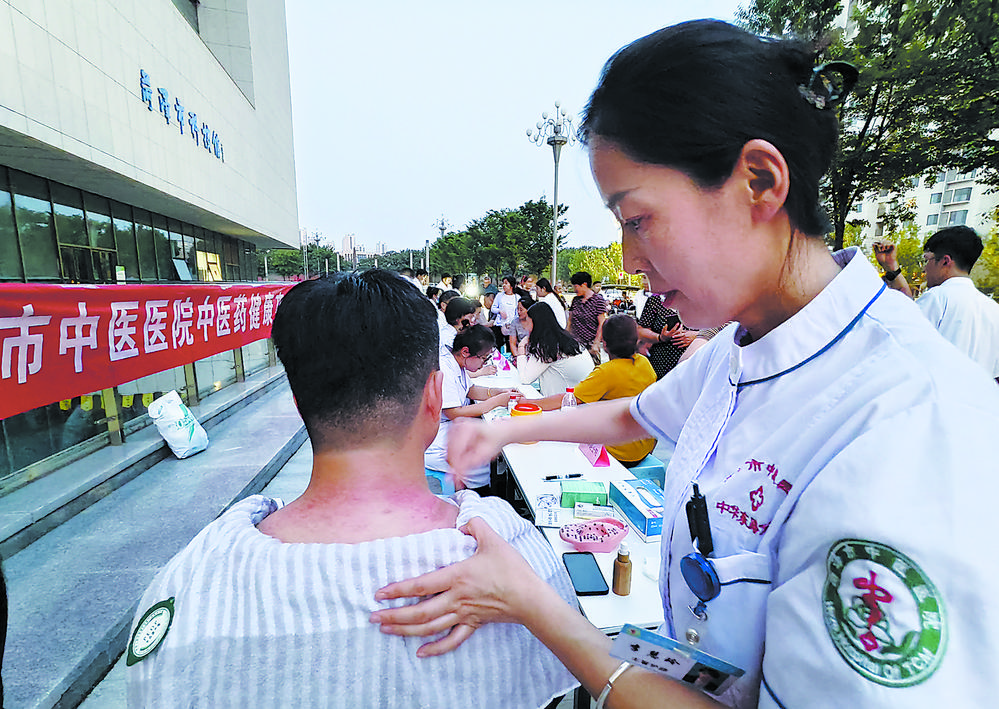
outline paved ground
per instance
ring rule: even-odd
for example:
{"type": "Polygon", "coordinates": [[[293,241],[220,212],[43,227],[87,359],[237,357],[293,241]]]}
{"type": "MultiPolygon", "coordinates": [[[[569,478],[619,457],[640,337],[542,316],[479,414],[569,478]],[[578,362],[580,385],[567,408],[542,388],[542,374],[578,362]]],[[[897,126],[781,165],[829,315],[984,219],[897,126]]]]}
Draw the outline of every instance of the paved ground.
{"type": "MultiPolygon", "coordinates": [[[[308,484],[312,462],[312,453],[310,445],[307,441],[299,450],[281,469],[268,485],[264,488],[263,493],[268,496],[281,498],[287,502],[300,496],[308,484]]],[[[105,678],[80,705],[81,709],[126,709],[125,673],[125,663],[122,657],[105,678]]]]}

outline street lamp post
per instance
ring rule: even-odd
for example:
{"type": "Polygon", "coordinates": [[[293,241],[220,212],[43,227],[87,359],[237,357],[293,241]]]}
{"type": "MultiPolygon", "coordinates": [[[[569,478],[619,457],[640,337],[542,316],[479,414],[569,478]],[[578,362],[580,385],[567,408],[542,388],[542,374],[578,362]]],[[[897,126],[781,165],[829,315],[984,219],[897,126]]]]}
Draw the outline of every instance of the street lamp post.
{"type": "MultiPolygon", "coordinates": [[[[451,224],[447,223],[443,215],[432,224],[440,233],[440,237],[442,240],[447,229],[451,228],[451,224]]],[[[430,273],[429,238],[426,242],[426,264],[425,269],[430,273]]]]}
{"type": "Polygon", "coordinates": [[[526,133],[529,140],[539,146],[546,143],[552,147],[554,160],[554,180],[553,203],[552,236],[553,243],[552,252],[551,278],[554,283],[557,279],[558,215],[558,170],[560,154],[562,147],[567,144],[573,144],[577,141],[572,128],[573,117],[567,115],[565,109],[560,107],[559,101],[555,101],[555,112],[553,117],[549,117],[547,112],[542,112],[542,120],[537,122],[536,129],[527,129],[526,133]]]}

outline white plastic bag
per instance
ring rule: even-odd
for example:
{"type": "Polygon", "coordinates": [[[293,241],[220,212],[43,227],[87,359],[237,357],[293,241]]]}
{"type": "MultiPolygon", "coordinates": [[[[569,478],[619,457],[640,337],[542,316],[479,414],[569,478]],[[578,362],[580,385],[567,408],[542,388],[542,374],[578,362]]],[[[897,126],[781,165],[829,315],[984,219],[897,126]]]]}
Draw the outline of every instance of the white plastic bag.
{"type": "Polygon", "coordinates": [[[208,434],[182,400],[176,391],[170,391],[148,405],[148,414],[155,423],[159,432],[175,455],[181,459],[188,457],[205,449],[208,444],[208,434]]]}

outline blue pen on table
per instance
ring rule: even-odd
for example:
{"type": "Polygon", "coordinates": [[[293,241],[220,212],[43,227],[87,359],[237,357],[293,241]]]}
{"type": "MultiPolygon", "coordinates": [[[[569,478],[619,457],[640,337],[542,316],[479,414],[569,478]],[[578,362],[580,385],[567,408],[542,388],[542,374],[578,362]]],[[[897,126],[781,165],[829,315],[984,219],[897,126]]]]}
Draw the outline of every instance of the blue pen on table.
{"type": "Polygon", "coordinates": [[[544,477],[543,481],[557,481],[562,480],[579,478],[583,477],[583,473],[569,473],[571,474],[552,475],[548,475],[544,477]]]}

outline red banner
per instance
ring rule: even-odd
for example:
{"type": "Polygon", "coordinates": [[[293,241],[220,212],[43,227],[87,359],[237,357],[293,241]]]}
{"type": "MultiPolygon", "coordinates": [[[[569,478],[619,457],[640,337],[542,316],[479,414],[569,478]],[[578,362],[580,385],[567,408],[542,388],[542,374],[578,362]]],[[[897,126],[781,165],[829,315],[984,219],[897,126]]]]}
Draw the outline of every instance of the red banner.
{"type": "Polygon", "coordinates": [[[185,364],[268,337],[280,298],[294,284],[168,285],[102,285],[98,286],[0,283],[0,419],[61,400],[90,393],[185,364]]]}

